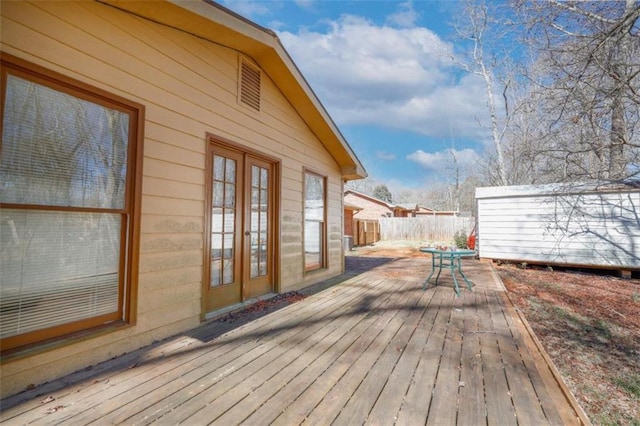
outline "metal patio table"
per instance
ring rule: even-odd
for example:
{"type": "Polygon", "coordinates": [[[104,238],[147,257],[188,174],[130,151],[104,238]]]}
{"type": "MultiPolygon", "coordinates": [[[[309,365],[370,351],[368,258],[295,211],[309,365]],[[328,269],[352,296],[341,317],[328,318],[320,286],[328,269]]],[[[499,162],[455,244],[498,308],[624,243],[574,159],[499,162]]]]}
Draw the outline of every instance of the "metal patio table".
{"type": "Polygon", "coordinates": [[[477,253],[473,250],[465,249],[446,250],[430,247],[423,247],[418,250],[425,253],[430,253],[432,256],[432,269],[430,275],[424,282],[422,287],[424,291],[428,283],[437,268],[438,272],[435,282],[437,286],[438,279],[443,268],[449,269],[453,278],[456,294],[459,295],[460,293],[458,282],[455,275],[456,270],[460,274],[466,283],[469,290],[472,290],[472,285],[462,271],[461,264],[461,258],[464,257],[473,256],[477,253]]]}

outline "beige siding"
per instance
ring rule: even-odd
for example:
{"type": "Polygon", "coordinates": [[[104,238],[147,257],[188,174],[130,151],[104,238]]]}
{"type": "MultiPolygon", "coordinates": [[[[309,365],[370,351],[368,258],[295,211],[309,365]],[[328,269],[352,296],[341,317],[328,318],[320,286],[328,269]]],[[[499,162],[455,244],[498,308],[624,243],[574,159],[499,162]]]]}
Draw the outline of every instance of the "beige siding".
{"type": "Polygon", "coordinates": [[[2,2],[2,50],[52,70],[143,104],[146,108],[143,168],[142,205],[137,324],[129,328],[1,364],[2,394],[6,395],[120,354],[197,325],[200,317],[201,299],[206,136],[207,132],[277,158],[281,163],[280,236],[280,292],[302,287],[342,272],[342,185],[339,167],[273,82],[263,73],[262,111],[258,113],[237,103],[238,52],[95,2],[2,2]],[[303,167],[328,175],[328,269],[304,274],[302,250],[303,167]]]}

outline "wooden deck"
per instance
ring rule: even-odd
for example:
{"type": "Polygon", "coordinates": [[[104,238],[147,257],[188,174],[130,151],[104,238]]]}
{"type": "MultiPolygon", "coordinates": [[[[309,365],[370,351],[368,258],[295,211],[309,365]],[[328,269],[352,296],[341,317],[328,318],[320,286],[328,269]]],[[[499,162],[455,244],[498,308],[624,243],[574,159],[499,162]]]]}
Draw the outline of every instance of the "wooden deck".
{"type": "Polygon", "coordinates": [[[353,272],[345,280],[284,308],[239,326],[216,320],[191,332],[127,355],[2,401],[0,421],[10,424],[195,424],[354,425],[358,424],[403,425],[431,424],[454,425],[556,425],[588,422],[558,382],[507,298],[489,263],[466,260],[463,271],[475,285],[473,291],[462,290],[460,297],[455,297],[448,271],[442,273],[440,286],[420,289],[430,263],[427,257],[394,259],[350,258],[353,272]]]}

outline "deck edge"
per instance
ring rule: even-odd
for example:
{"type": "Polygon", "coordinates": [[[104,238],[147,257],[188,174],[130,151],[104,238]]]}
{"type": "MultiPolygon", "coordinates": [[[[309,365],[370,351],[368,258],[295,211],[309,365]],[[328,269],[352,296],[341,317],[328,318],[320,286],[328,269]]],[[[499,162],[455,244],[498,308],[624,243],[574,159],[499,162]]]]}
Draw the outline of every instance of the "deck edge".
{"type": "Polygon", "coordinates": [[[503,298],[507,302],[509,309],[514,311],[531,340],[534,344],[536,349],[544,360],[548,369],[554,380],[558,385],[565,398],[569,403],[576,414],[581,424],[587,426],[593,426],[587,415],[565,382],[560,372],[555,365],[531,326],[522,312],[515,305],[509,296],[509,293],[492,263],[490,265],[493,277],[503,289],[503,298]]]}

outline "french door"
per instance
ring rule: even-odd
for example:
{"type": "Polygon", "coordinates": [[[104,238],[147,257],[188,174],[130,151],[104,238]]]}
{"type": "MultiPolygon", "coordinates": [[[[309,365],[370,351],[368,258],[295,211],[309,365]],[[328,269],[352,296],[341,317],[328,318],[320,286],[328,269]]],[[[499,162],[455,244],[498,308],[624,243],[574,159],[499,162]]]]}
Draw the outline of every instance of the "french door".
{"type": "Polygon", "coordinates": [[[205,313],[274,291],[274,211],[275,167],[274,163],[237,149],[217,144],[210,139],[207,150],[207,171],[206,242],[203,293],[205,313]]]}

